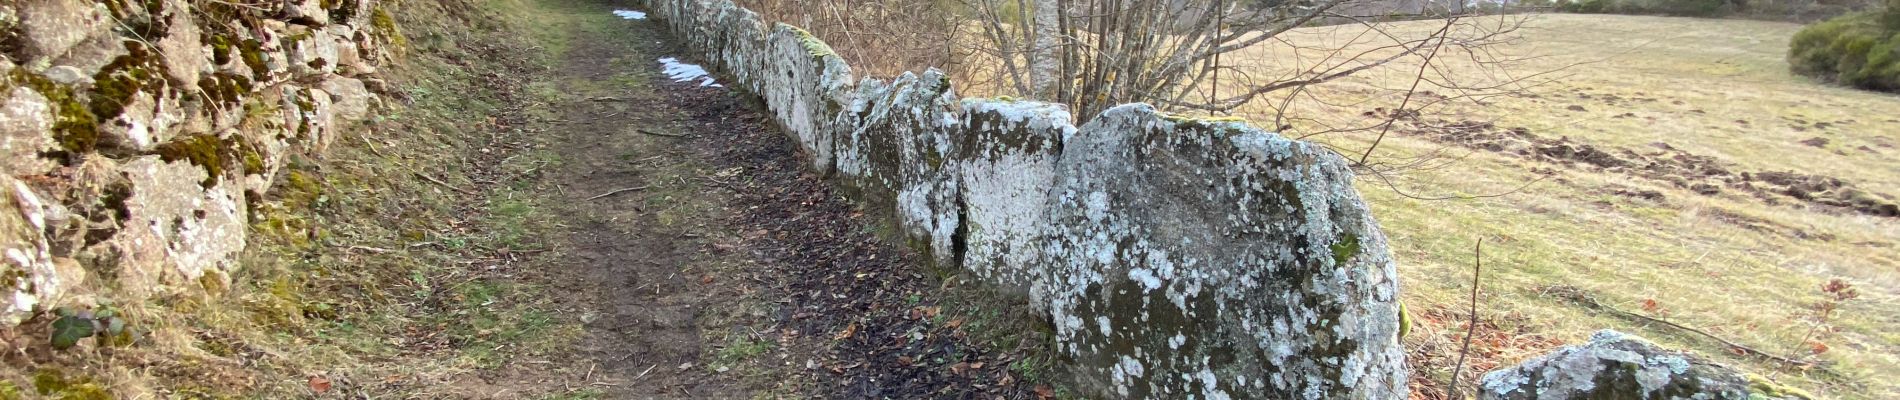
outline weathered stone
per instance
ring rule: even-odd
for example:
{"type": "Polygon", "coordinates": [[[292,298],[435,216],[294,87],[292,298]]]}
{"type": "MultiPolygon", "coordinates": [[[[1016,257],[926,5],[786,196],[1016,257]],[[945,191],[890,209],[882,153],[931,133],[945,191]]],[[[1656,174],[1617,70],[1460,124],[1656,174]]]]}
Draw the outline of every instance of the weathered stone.
{"type": "Polygon", "coordinates": [[[45,70],[41,75],[55,83],[76,87],[90,86],[92,83],[92,77],[87,73],[81,70],[77,67],[61,65],[62,66],[54,66],[45,70]]]}
{"type": "Polygon", "coordinates": [[[375,96],[370,92],[362,81],[358,79],[336,76],[322,82],[320,89],[330,96],[332,110],[336,121],[344,123],[352,123],[364,120],[369,114],[371,102],[375,100],[375,96]]]}
{"type": "Polygon", "coordinates": [[[139,88],[127,98],[120,113],[97,125],[102,145],[126,152],[147,152],[152,150],[156,144],[171,140],[177,133],[174,127],[183,121],[185,115],[181,102],[183,94],[169,86],[159,88],[139,88]]]}
{"type": "Polygon", "coordinates": [[[278,84],[287,80],[292,76],[290,67],[289,56],[282,45],[290,30],[290,25],[282,21],[274,20],[263,20],[258,23],[262,29],[253,29],[239,45],[240,58],[243,62],[236,63],[234,69],[247,76],[252,76],[256,85],[260,87],[278,84]]]}
{"type": "Polygon", "coordinates": [[[52,59],[52,65],[61,66],[69,66],[77,69],[81,74],[91,76],[117,59],[130,53],[127,47],[127,39],[114,32],[107,31],[92,36],[72,47],[64,54],[52,59]]]}
{"type": "Polygon", "coordinates": [[[887,84],[880,80],[868,79],[858,85],[853,102],[830,126],[838,131],[831,133],[836,170],[841,181],[859,192],[868,210],[880,217],[897,220],[909,238],[929,243],[926,247],[937,265],[953,267],[954,250],[951,237],[958,224],[954,200],[956,192],[953,177],[945,173],[950,155],[950,128],[956,121],[956,97],[949,92],[943,73],[932,70],[921,76],[906,73],[887,84]]]}
{"type": "Polygon", "coordinates": [[[283,0],[283,13],[287,21],[299,24],[315,26],[321,26],[329,23],[329,12],[323,5],[328,1],[318,0],[283,0]]]}
{"type": "Polygon", "coordinates": [[[1014,292],[1029,293],[1032,285],[1049,278],[1041,256],[1048,222],[1047,205],[1056,180],[1056,166],[1062,156],[1063,142],[1076,133],[1067,109],[1053,104],[1004,100],[964,100],[962,106],[963,119],[957,127],[955,153],[951,156],[960,188],[955,204],[961,204],[962,234],[960,239],[966,246],[961,256],[964,268],[977,276],[1014,292]]]}
{"type": "Polygon", "coordinates": [[[208,188],[202,184],[210,177],[205,168],[183,160],[167,162],[156,156],[145,156],[120,164],[119,171],[129,182],[130,194],[123,203],[126,214],[120,229],[108,240],[83,250],[95,263],[108,262],[117,267],[116,276],[121,287],[134,297],[173,290],[198,284],[209,273],[218,279],[236,267],[235,257],[245,246],[246,209],[241,187],[218,179],[208,188]]]}
{"type": "Polygon", "coordinates": [[[18,62],[31,63],[36,59],[58,57],[90,37],[106,34],[111,25],[104,5],[86,0],[36,0],[18,2],[19,26],[22,41],[21,48],[24,58],[18,62]]]}
{"type": "Polygon", "coordinates": [[[45,233],[48,226],[48,209],[57,205],[48,202],[22,182],[5,175],[0,175],[0,326],[13,326],[42,304],[60,296],[70,282],[62,276],[50,252],[45,233]]]}
{"type": "Polygon", "coordinates": [[[1389,398],[1405,393],[1403,354],[1397,340],[1397,276],[1381,233],[1352,186],[1347,162],[1320,146],[1265,133],[1241,123],[1165,118],[1147,105],[1113,107],[1079,129],[1065,145],[1049,209],[1051,230],[1043,262],[1053,276],[1034,293],[1051,305],[1059,342],[1082,368],[1084,381],[1102,395],[1138,397],[1389,398]]]}
{"type": "Polygon", "coordinates": [[[288,57],[288,64],[293,75],[299,77],[318,76],[327,74],[334,70],[337,64],[338,54],[337,42],[321,30],[293,27],[290,35],[286,37],[285,53],[288,57]]]}
{"type": "Polygon", "coordinates": [[[355,39],[356,35],[354,27],[347,25],[332,25],[324,29],[326,39],[332,41],[335,47],[335,70],[337,74],[354,77],[373,74],[377,69],[364,57],[355,39]]]}
{"type": "Polygon", "coordinates": [[[193,20],[190,5],[183,0],[169,0],[166,14],[168,31],[165,36],[157,41],[156,46],[163,57],[167,75],[176,85],[193,85],[197,83],[201,74],[211,68],[201,37],[201,31],[197,22],[193,20]]]}
{"type": "Polygon", "coordinates": [[[290,153],[321,153],[334,139],[336,129],[367,117],[376,100],[362,81],[329,75],[342,64],[357,64],[346,72],[358,77],[375,71],[374,62],[384,57],[365,33],[375,1],[287,0],[274,12],[254,13],[241,21],[202,21],[190,0],[159,0],[108,4],[87,0],[0,1],[0,28],[7,36],[7,53],[0,60],[0,183],[0,309],[0,329],[51,304],[84,300],[88,270],[114,281],[114,299],[128,301],[153,292],[223,282],[245,240],[245,191],[265,192],[290,153]],[[32,189],[13,180],[34,175],[32,189]]]}
{"type": "Polygon", "coordinates": [[[850,104],[853,80],[850,68],[824,44],[808,33],[797,28],[781,24],[767,39],[769,55],[776,61],[766,64],[771,71],[761,74],[767,80],[757,85],[762,89],[761,96],[767,98],[767,106],[777,117],[778,122],[798,138],[802,149],[809,155],[811,168],[828,175],[833,169],[833,139],[835,129],[830,125],[833,118],[850,104]]]}
{"type": "Polygon", "coordinates": [[[1686,353],[1667,350],[1638,337],[1605,329],[1594,334],[1586,344],[1566,347],[1510,368],[1488,372],[1480,382],[1479,398],[1485,400],[1647,399],[1770,400],[1813,399],[1806,392],[1780,385],[1761,377],[1742,373],[1686,353]]]}
{"type": "Polygon", "coordinates": [[[298,87],[291,85],[282,85],[283,101],[282,106],[286,129],[292,133],[292,143],[308,154],[319,154],[325,152],[334,138],[331,131],[335,117],[332,105],[332,97],[326,92],[319,89],[298,87]]]}
{"type": "Polygon", "coordinates": [[[0,175],[18,176],[42,174],[52,169],[56,164],[40,155],[59,150],[59,143],[50,135],[53,124],[52,108],[47,98],[26,87],[15,87],[0,98],[0,175]]]}

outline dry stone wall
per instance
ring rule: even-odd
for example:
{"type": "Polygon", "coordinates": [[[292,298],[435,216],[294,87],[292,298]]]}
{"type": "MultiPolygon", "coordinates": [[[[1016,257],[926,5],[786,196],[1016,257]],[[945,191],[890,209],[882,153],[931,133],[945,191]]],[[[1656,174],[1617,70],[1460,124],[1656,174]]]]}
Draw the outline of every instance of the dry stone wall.
{"type": "Polygon", "coordinates": [[[868,211],[888,219],[939,267],[959,268],[1005,291],[1025,296],[1051,319],[1061,352],[1077,366],[1079,387],[1088,397],[1385,399],[1405,397],[1406,372],[1399,344],[1398,279],[1382,234],[1352,186],[1352,172],[1338,154],[1235,121],[1175,118],[1140,104],[1117,106],[1077,128],[1064,106],[1004,99],[959,99],[945,75],[933,71],[887,79],[855,79],[849,66],[821,41],[794,26],[765,24],[757,15],[726,0],[647,0],[652,13],[698,56],[759,96],[818,171],[854,193],[868,211]]]}
{"type": "Polygon", "coordinates": [[[365,86],[385,57],[380,45],[394,23],[369,0],[294,0],[244,3],[196,0],[0,0],[0,246],[0,324],[11,326],[38,311],[65,305],[87,305],[87,294],[112,289],[117,300],[134,301],[151,295],[225,287],[247,242],[250,202],[268,191],[291,155],[319,156],[342,129],[367,117],[378,100],[365,86]]]}

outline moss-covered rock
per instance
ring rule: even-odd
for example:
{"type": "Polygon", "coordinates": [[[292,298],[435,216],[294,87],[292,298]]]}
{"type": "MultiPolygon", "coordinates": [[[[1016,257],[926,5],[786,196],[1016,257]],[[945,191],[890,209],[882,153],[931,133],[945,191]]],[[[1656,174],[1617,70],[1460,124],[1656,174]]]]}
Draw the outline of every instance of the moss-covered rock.
{"type": "Polygon", "coordinates": [[[1480,382],[1479,398],[1485,400],[1648,399],[1773,400],[1813,400],[1809,394],[1684,353],[1664,349],[1639,337],[1609,330],[1596,332],[1584,345],[1565,347],[1516,366],[1486,373],[1480,382]]]}

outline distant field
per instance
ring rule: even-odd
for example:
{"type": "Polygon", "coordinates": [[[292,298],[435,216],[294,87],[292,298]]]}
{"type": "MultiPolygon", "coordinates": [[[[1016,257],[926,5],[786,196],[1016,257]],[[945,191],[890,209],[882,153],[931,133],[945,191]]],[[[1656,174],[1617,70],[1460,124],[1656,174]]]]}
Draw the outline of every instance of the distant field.
{"type": "MultiPolygon", "coordinates": [[[[1417,201],[1363,174],[1358,183],[1387,231],[1405,279],[1405,301],[1424,324],[1406,339],[1426,376],[1442,383],[1456,354],[1476,240],[1485,238],[1485,273],[1479,313],[1489,325],[1473,348],[1477,371],[1519,361],[1607,327],[1632,332],[1674,347],[1685,348],[1830,398],[1899,398],[1900,335],[1900,217],[1878,215],[1900,190],[1900,97],[1819,84],[1787,72],[1786,43],[1800,25],[1768,22],[1631,16],[1554,14],[1533,17],[1521,31],[1524,40],[1498,50],[1514,56],[1536,56],[1510,68],[1523,73],[1558,70],[1564,78],[1533,90],[1536,96],[1451,105],[1395,128],[1373,159],[1397,160],[1437,151],[1450,157],[1441,168],[1416,169],[1391,179],[1396,189],[1421,197],[1474,196],[1509,192],[1529,182],[1545,179],[1504,197],[1417,201]],[[1584,306],[1580,296],[1611,307],[1687,325],[1776,355],[1825,361],[1829,367],[1804,371],[1733,353],[1716,341],[1584,306]],[[1823,284],[1834,277],[1853,283],[1861,292],[1829,322],[1839,330],[1813,334],[1828,351],[1803,343],[1823,284]]],[[[1395,92],[1380,89],[1411,78],[1396,73],[1363,77],[1316,92],[1334,104],[1295,107],[1293,136],[1325,126],[1377,122],[1363,113],[1395,103],[1395,92]]],[[[1376,133],[1313,136],[1355,156],[1376,133]]],[[[1263,71],[1324,54],[1262,53],[1263,71]]],[[[1316,28],[1291,40],[1336,40],[1339,28],[1316,28]]],[[[1395,25],[1395,31],[1432,31],[1435,21],[1395,25]]],[[[1273,119],[1256,111],[1247,116],[1265,126],[1273,119]]]]}

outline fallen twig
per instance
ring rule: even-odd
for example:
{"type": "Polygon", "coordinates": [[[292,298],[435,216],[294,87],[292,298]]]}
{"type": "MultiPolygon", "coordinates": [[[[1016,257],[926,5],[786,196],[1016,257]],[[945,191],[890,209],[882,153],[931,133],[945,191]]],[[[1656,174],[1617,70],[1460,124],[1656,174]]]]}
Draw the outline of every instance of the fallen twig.
{"type": "Polygon", "coordinates": [[[674,134],[662,133],[651,131],[644,129],[636,129],[637,132],[644,134],[658,136],[679,138],[688,137],[688,135],[678,134],[674,134]]]}
{"type": "Polygon", "coordinates": [[[374,253],[388,253],[394,250],[368,246],[354,245],[348,247],[349,249],[366,251],[374,253]]]}
{"type": "Polygon", "coordinates": [[[632,187],[626,188],[618,189],[597,195],[586,199],[590,201],[626,192],[648,189],[650,185],[647,186],[632,187]]]}
{"type": "Polygon", "coordinates": [[[593,97],[588,99],[589,101],[602,102],[622,101],[625,100],[616,97],[606,96],[600,97],[593,97]]]}
{"type": "Polygon", "coordinates": [[[442,186],[462,194],[474,195],[474,192],[455,186],[423,173],[417,172],[412,173],[418,177],[425,180],[442,186]]]}

